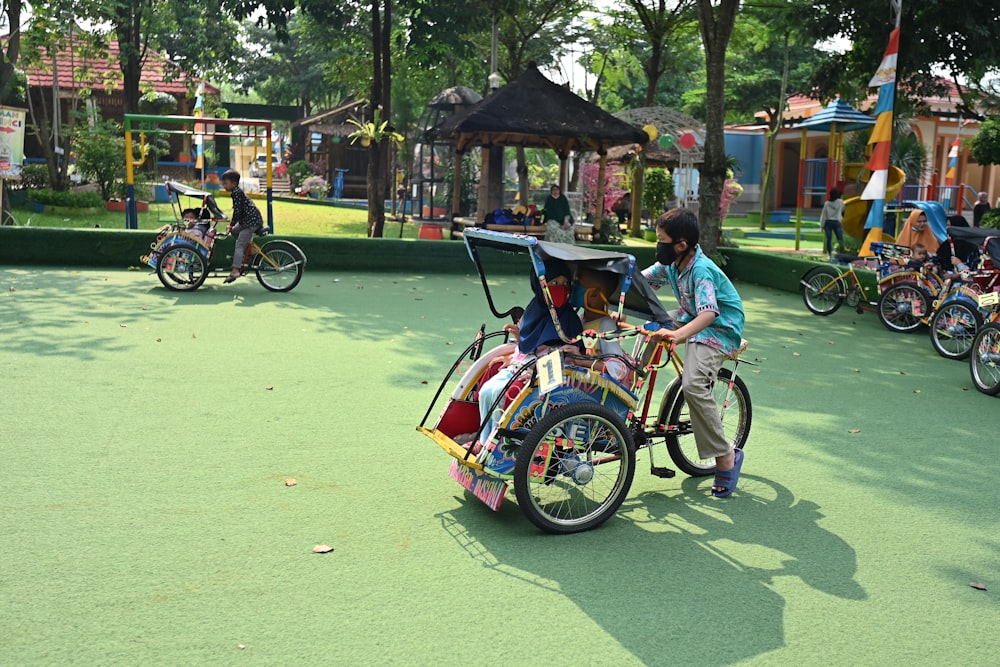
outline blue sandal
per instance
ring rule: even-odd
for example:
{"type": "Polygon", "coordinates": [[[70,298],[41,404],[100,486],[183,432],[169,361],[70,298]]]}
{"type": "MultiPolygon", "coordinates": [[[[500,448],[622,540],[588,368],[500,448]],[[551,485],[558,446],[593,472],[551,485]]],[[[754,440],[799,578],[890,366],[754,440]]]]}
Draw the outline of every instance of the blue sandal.
{"type": "Polygon", "coordinates": [[[736,449],[734,455],[734,465],[732,469],[728,470],[717,470],[713,486],[722,487],[723,491],[712,490],[712,497],[722,498],[730,496],[736,488],[739,478],[740,472],[744,457],[742,449],[736,449]]]}

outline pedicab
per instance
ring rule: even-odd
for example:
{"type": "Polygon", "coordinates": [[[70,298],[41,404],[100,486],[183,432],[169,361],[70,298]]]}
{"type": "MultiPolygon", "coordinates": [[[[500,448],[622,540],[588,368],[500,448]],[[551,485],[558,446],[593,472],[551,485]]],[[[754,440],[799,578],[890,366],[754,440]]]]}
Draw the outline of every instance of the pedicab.
{"type": "MultiPolygon", "coordinates": [[[[885,327],[894,332],[909,333],[916,331],[925,325],[931,309],[931,303],[941,290],[941,278],[933,271],[906,268],[910,253],[909,246],[886,242],[871,242],[870,248],[876,260],[872,267],[870,258],[845,254],[836,254],[836,262],[848,265],[842,271],[826,265],[813,268],[806,272],[800,282],[801,291],[806,307],[816,315],[831,315],[845,302],[859,313],[865,310],[874,310],[885,327]],[[864,264],[876,272],[876,291],[871,293],[855,270],[855,264],[864,264]]],[[[938,202],[915,201],[909,203],[927,214],[932,232],[943,236],[946,222],[945,210],[938,202]]]]}
{"type": "Polygon", "coordinates": [[[928,319],[929,333],[932,345],[938,354],[948,359],[959,360],[967,359],[973,347],[977,333],[984,323],[996,321],[999,313],[991,306],[981,304],[982,296],[1000,291],[1000,230],[986,228],[948,227],[950,255],[957,257],[968,265],[969,269],[958,272],[946,281],[938,298],[934,301],[928,319]]]}
{"type": "MultiPolygon", "coordinates": [[[[168,289],[176,291],[189,291],[198,289],[208,278],[223,278],[229,275],[230,267],[212,267],[217,241],[227,235],[218,233],[216,228],[219,222],[229,221],[216,202],[212,193],[172,181],[166,184],[175,221],[162,227],[151,244],[149,253],[140,257],[140,261],[153,268],[162,284],[168,289]],[[194,208],[199,211],[199,220],[193,225],[181,220],[183,208],[194,208]],[[180,196],[193,198],[192,206],[182,207],[180,196]]],[[[293,288],[301,281],[307,258],[298,246],[286,240],[258,241],[269,234],[268,227],[262,227],[251,241],[240,269],[241,276],[253,272],[262,286],[270,291],[285,292],[293,288]]]]}
{"type": "MultiPolygon", "coordinates": [[[[629,254],[541,241],[529,236],[470,228],[464,232],[465,244],[479,275],[489,307],[495,318],[519,321],[523,307],[498,308],[486,274],[500,263],[522,262],[564,343],[583,343],[587,353],[568,353],[563,347],[539,358],[528,355],[480,416],[479,392],[515,347],[504,330],[487,333],[484,323],[444,377],[417,429],[452,456],[450,477],[493,510],[499,509],[509,489],[513,487],[517,504],[529,520],[544,531],[563,535],[597,527],[616,513],[628,493],[635,475],[637,450],[648,450],[651,475],[672,478],[677,471],[661,464],[665,452],[679,469],[692,477],[715,474],[715,458],[701,459],[697,452],[688,408],[681,386],[682,362],[673,347],[648,334],[673,322],[629,254]],[[608,306],[600,322],[574,338],[565,335],[554,306],[544,262],[554,259],[568,263],[578,275],[586,300],[596,293],[608,306]],[[453,385],[435,422],[429,420],[448,385],[453,385]],[[497,426],[484,437],[477,437],[492,418],[497,426]],[[676,374],[663,384],[659,375],[669,367],[676,374]],[[628,324],[626,316],[639,317],[640,323],[628,324]]],[[[744,361],[736,352],[720,372],[713,389],[727,438],[734,447],[744,448],[751,427],[752,411],[748,388],[736,370],[744,361]]]]}

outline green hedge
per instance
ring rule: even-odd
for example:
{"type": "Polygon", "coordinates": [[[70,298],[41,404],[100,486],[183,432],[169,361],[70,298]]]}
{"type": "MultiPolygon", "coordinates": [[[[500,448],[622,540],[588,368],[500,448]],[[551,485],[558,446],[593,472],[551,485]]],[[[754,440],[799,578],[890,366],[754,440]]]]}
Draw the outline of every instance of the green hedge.
{"type": "Polygon", "coordinates": [[[29,201],[43,205],[70,208],[101,208],[104,202],[99,193],[95,192],[58,191],[46,188],[29,191],[28,197],[29,201]]]}

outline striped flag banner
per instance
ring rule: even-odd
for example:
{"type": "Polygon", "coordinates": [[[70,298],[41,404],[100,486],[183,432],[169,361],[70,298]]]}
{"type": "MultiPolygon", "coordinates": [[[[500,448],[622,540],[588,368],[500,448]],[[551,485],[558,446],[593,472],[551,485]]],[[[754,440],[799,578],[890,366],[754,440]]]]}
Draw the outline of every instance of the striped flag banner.
{"type": "Polygon", "coordinates": [[[888,45],[878,69],[869,83],[869,87],[879,87],[878,100],[875,110],[876,122],[868,142],[873,148],[866,166],[870,173],[869,180],[860,199],[873,202],[864,228],[878,230],[882,228],[890,158],[894,105],[897,58],[900,31],[898,27],[891,32],[888,45]]]}

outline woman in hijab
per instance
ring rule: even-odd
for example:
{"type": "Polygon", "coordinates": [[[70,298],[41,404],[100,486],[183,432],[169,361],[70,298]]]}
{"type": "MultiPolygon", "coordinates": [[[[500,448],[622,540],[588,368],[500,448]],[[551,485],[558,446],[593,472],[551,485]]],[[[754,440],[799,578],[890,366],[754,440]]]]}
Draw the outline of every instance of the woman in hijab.
{"type": "Polygon", "coordinates": [[[917,209],[912,211],[903,228],[896,240],[897,244],[911,247],[917,243],[923,244],[927,249],[928,253],[933,254],[937,252],[940,243],[928,224],[928,218],[925,211],[917,209]]]}

